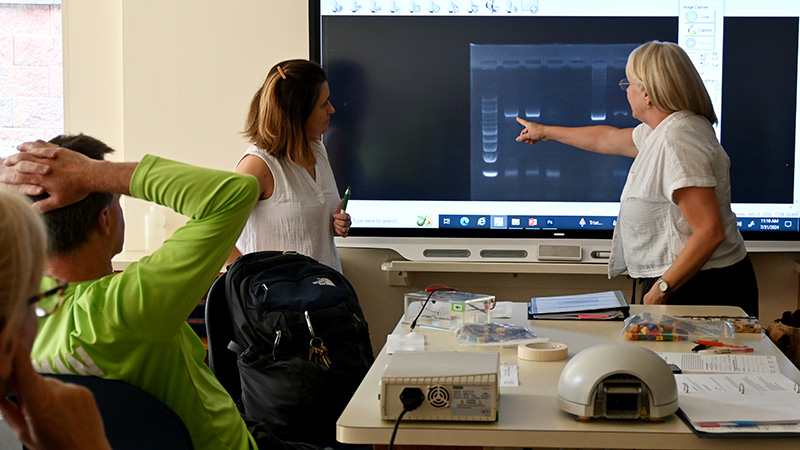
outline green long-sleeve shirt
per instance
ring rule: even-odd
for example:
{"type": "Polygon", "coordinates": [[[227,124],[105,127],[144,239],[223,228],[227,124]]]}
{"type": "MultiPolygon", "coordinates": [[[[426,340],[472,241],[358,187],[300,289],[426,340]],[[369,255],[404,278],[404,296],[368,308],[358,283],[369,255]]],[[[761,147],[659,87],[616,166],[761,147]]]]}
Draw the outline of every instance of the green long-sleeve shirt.
{"type": "Polygon", "coordinates": [[[121,380],[149,392],[170,406],[185,422],[197,450],[244,449],[256,447],[233,401],[204,362],[205,348],[186,320],[219,272],[241,231],[258,196],[259,183],[251,176],[200,168],[147,155],[142,159],[132,177],[130,191],[132,196],[170,207],[191,219],[180,228],[154,253],[129,266],[123,271],[94,280],[70,283],[59,308],[52,316],[42,319],[32,354],[33,363],[41,372],[72,373],[121,380]]]}

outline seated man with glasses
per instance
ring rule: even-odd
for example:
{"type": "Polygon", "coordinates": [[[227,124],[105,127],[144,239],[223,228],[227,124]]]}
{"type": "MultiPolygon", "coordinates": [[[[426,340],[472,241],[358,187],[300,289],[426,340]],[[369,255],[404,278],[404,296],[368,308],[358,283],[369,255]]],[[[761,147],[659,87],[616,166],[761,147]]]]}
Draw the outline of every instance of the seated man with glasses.
{"type": "Polygon", "coordinates": [[[58,136],[49,143],[39,141],[20,145],[21,152],[0,163],[0,181],[36,198],[35,207],[43,211],[52,243],[43,289],[52,289],[38,304],[40,327],[32,353],[33,364],[41,372],[70,373],[122,380],[154,395],[172,408],[186,424],[196,449],[314,448],[303,444],[286,444],[259,430],[250,432],[232,400],[204,362],[205,348],[186,320],[215,279],[241,231],[258,196],[258,182],[251,176],[200,168],[148,155],[138,163],[103,161],[104,155],[113,151],[101,141],[84,135],[58,136]],[[114,274],[110,260],[123,249],[124,221],[119,199],[122,194],[167,206],[190,218],[158,250],[114,274]]]}

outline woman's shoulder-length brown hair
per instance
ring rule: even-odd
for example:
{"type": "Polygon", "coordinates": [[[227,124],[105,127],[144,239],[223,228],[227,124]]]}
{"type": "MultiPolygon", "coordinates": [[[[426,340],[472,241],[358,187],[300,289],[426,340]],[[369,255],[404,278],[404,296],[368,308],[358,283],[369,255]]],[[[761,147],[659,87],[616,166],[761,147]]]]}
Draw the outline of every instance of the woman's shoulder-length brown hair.
{"type": "Polygon", "coordinates": [[[311,61],[295,59],[281,62],[270,69],[264,82],[252,98],[243,134],[254,144],[278,158],[286,158],[292,162],[303,166],[316,164],[314,154],[305,130],[306,123],[318,99],[321,85],[328,80],[325,71],[317,64],[311,61]]]}

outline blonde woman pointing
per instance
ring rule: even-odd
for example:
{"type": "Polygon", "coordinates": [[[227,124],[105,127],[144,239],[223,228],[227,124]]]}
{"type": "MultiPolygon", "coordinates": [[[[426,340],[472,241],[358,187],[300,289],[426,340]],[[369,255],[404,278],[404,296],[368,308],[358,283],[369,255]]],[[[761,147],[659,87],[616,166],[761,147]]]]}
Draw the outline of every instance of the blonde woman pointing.
{"type": "Polygon", "coordinates": [[[717,121],[710,98],[699,75],[687,54],[677,44],[653,41],[636,48],[630,55],[626,67],[627,78],[618,83],[626,93],[634,117],[643,123],[634,128],[620,129],[609,126],[568,127],[548,126],[517,119],[525,127],[516,140],[533,144],[541,140],[553,140],[592,152],[634,157],[620,201],[620,211],[614,233],[609,269],[609,278],[625,272],[642,282],[645,304],[700,304],[741,306],[749,315],[758,315],[758,290],[755,275],[732,209],[729,171],[730,160],[717,139],[712,125],[717,121]]]}

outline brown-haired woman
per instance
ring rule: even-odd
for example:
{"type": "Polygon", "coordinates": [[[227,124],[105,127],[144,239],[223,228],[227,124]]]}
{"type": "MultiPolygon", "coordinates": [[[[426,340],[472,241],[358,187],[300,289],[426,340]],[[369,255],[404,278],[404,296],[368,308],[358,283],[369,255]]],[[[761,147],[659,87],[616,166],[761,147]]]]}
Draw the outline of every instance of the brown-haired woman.
{"type": "Polygon", "coordinates": [[[260,197],[228,261],[230,263],[242,254],[265,250],[291,250],[311,257],[342,272],[339,256],[333,241],[334,233],[346,237],[350,226],[350,216],[341,210],[341,200],[321,136],[327,131],[330,117],[335,111],[330,102],[330,92],[325,72],[318,64],[305,60],[288,60],[275,65],[269,72],[263,84],[252,99],[244,133],[252,144],[238,163],[235,172],[253,174],[260,183],[260,197]]]}

